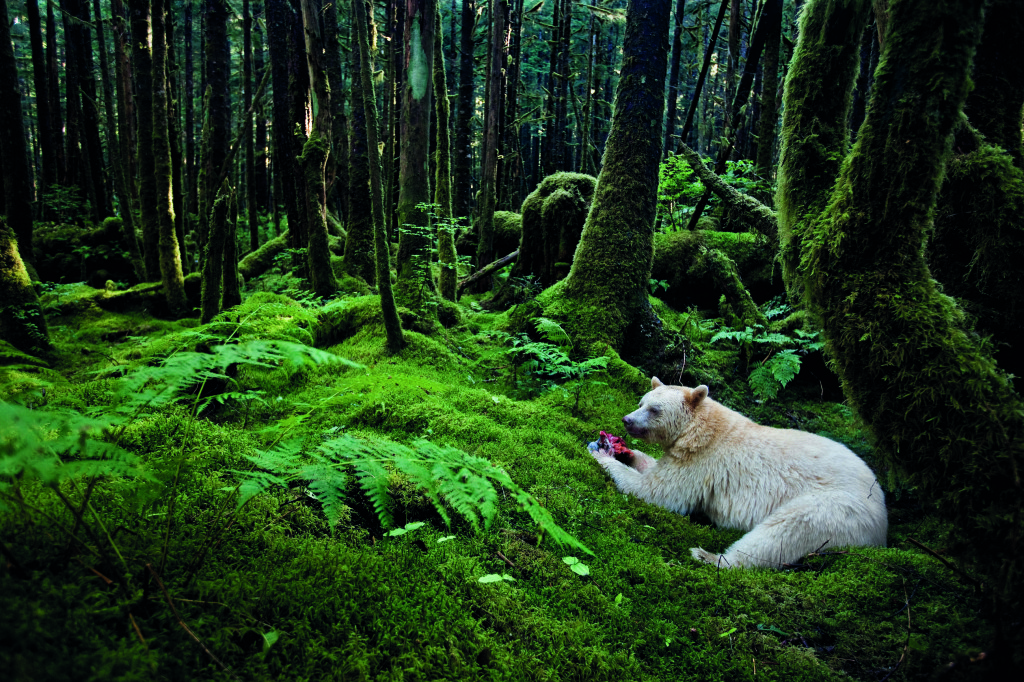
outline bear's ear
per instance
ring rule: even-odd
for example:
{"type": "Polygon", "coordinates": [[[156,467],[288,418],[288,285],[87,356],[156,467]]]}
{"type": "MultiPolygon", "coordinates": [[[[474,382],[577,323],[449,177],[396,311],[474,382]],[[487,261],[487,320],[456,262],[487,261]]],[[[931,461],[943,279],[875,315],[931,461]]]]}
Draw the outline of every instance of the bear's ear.
{"type": "Polygon", "coordinates": [[[690,407],[695,409],[708,395],[709,388],[705,385],[700,385],[692,390],[689,399],[690,407]]]}
{"type": "Polygon", "coordinates": [[[656,377],[652,377],[651,384],[652,390],[664,386],[664,384],[655,376],[656,377]]]}

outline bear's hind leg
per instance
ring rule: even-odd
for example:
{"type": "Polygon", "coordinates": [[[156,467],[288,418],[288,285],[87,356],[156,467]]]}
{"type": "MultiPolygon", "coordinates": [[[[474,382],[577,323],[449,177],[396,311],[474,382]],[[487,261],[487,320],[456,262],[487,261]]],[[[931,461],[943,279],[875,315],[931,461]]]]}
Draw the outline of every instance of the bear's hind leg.
{"type": "Polygon", "coordinates": [[[802,557],[826,545],[848,544],[843,538],[837,537],[834,511],[835,500],[814,496],[794,499],[777,509],[726,550],[720,557],[700,549],[690,550],[695,558],[726,567],[767,567],[780,568],[794,564],[802,557]]]}

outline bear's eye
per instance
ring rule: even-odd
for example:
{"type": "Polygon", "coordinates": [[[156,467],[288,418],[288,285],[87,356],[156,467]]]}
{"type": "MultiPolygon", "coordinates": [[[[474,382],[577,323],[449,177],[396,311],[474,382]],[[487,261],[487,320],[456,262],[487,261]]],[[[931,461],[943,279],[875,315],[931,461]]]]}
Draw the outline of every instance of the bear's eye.
{"type": "Polygon", "coordinates": [[[649,410],[652,415],[658,415],[660,412],[660,408],[656,407],[650,407],[649,410]]]}

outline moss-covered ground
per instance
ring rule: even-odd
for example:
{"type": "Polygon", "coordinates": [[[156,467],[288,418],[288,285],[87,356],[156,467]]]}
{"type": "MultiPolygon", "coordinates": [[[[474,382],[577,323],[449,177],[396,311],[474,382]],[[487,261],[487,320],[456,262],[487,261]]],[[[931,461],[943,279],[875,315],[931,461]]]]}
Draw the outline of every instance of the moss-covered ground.
{"type": "MultiPolygon", "coordinates": [[[[718,552],[742,535],[619,494],[585,449],[601,430],[621,433],[621,416],[635,407],[640,394],[605,375],[592,376],[575,407],[572,392],[538,390],[519,369],[515,385],[501,337],[510,314],[486,314],[465,300],[455,325],[426,336],[407,329],[408,347],[395,357],[386,354],[378,300],[371,296],[342,297],[323,306],[261,291],[204,327],[194,319],[171,321],[44,300],[58,353],[50,368],[0,347],[0,399],[33,408],[33,416],[72,412],[118,423],[103,436],[137,457],[144,476],[63,477],[56,484],[1,468],[0,677],[12,680],[370,680],[736,680],[917,679],[937,673],[983,673],[984,662],[970,663],[994,641],[982,598],[967,580],[909,542],[910,537],[940,552],[947,533],[909,492],[890,485],[890,547],[828,552],[790,570],[719,570],[690,559],[691,546],[718,552]],[[456,515],[448,528],[427,497],[394,471],[389,479],[389,509],[398,527],[420,520],[425,526],[391,537],[358,485],[352,485],[340,521],[332,528],[315,493],[298,480],[256,496],[235,513],[239,481],[257,453],[290,438],[309,450],[340,433],[407,444],[420,438],[489,459],[544,505],[559,525],[593,551],[593,556],[558,546],[500,489],[497,517],[480,533],[456,515]],[[256,367],[241,364],[168,402],[144,404],[124,388],[126,379],[180,353],[205,352],[224,340],[268,339],[316,345],[361,367],[322,362],[256,367]],[[563,559],[572,554],[589,567],[589,576],[577,575],[563,559]],[[89,503],[77,521],[73,512],[91,487],[89,503]],[[486,574],[505,574],[515,580],[480,583],[486,574]],[[224,398],[196,409],[218,390],[224,398]]],[[[690,366],[682,379],[708,381],[716,398],[764,423],[818,432],[845,442],[874,465],[871,449],[849,408],[823,400],[819,381],[794,381],[775,401],[758,403],[747,388],[741,350],[707,342],[715,323],[656,304],[663,319],[689,343],[690,366]]],[[[4,423],[0,457],[11,459],[12,425],[4,423]]],[[[65,450],[62,466],[76,464],[65,450]]]]}

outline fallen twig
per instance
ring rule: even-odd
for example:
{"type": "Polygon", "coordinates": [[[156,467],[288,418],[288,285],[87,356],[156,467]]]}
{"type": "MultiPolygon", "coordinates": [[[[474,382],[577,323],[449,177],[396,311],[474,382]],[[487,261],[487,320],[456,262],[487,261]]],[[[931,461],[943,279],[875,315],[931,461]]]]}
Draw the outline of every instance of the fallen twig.
{"type": "Polygon", "coordinates": [[[166,587],[157,573],[151,564],[147,562],[146,566],[162,591],[164,596],[180,626],[206,653],[206,654],[226,672],[233,675],[228,667],[210,651],[187,625],[182,619],[173,602],[166,587]]]}
{"type": "Polygon", "coordinates": [[[517,258],[519,254],[519,248],[513,252],[498,260],[491,263],[475,273],[459,281],[457,287],[457,295],[460,295],[463,289],[469,285],[482,278],[503,267],[517,258]]]}
{"type": "Polygon", "coordinates": [[[935,551],[926,546],[915,538],[907,536],[907,540],[913,544],[938,560],[945,566],[959,575],[980,589],[982,587],[982,583],[968,574],[951,562],[940,555],[935,551]]]}
{"type": "Polygon", "coordinates": [[[497,553],[499,557],[503,560],[511,567],[515,568],[515,565],[506,557],[501,553],[503,552],[498,551],[497,553]]]}
{"type": "Polygon", "coordinates": [[[905,586],[905,578],[904,581],[905,607],[907,609],[908,621],[908,629],[904,647],[900,657],[895,666],[889,672],[886,676],[882,678],[879,682],[884,682],[890,678],[899,668],[906,656],[908,650],[911,633],[911,619],[909,597],[907,594],[905,586]]]}

